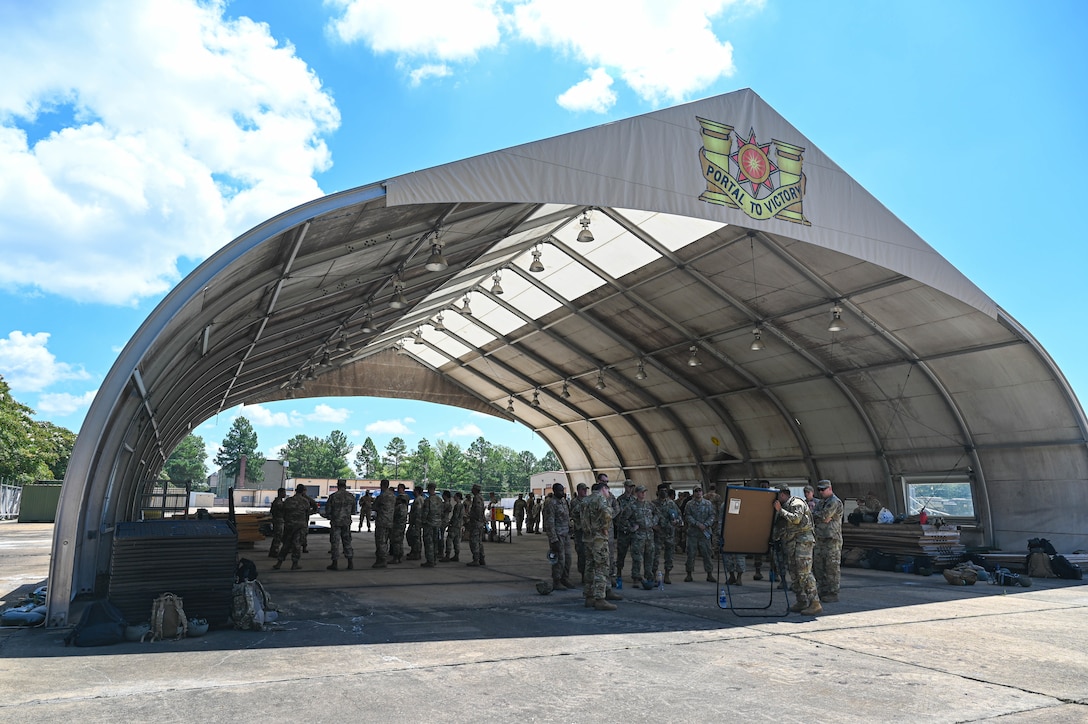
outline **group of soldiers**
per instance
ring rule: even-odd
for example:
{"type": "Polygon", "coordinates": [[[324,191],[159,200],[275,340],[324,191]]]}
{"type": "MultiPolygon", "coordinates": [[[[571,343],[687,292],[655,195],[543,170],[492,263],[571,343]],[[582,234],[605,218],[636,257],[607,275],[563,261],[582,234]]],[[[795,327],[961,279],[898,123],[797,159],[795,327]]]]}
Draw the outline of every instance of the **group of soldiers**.
{"type": "Polygon", "coordinates": [[[518,495],[513,505],[513,514],[515,519],[517,536],[521,536],[523,524],[527,533],[541,534],[541,523],[545,501],[543,497],[535,497],[531,491],[526,499],[522,493],[518,495]]]}
{"type": "MultiPolygon", "coordinates": [[[[697,558],[701,558],[707,582],[717,582],[713,561],[720,555],[729,585],[743,585],[745,555],[722,552],[720,530],[723,503],[716,493],[705,494],[701,487],[679,497],[666,482],[657,487],[655,501],[647,500],[647,487],[626,480],[623,493],[613,498],[607,475],[600,473],[591,489],[581,482],[569,501],[563,485],[557,482],[543,499],[518,497],[514,509],[519,535],[527,513],[530,517],[528,531],[547,535],[551,565],[551,590],[575,589],[570,573],[576,564],[587,607],[615,611],[614,601],[623,599],[614,589],[622,586],[627,554],[632,558],[629,581],[646,589],[672,582],[673,556],[678,548],[686,554],[684,582],[692,582],[697,558]],[[539,521],[529,512],[539,505],[539,521]]],[[[466,501],[460,492],[437,492],[435,483],[415,488],[411,502],[403,483],[393,490],[383,478],[378,496],[363,495],[359,504],[342,479],[328,499],[323,514],[330,522],[330,570],[338,570],[342,554],[348,570],[354,568],[351,529],[352,517],[360,511],[359,529],[374,516],[376,569],[407,560],[422,560],[421,567],[432,568],[439,562],[459,562],[461,537],[467,537],[472,557],[467,566],[486,566],[483,543],[487,527],[487,507],[479,485],[474,485],[466,501]]],[[[787,484],[776,487],[771,568],[779,573],[785,588],[787,572],[797,599],[791,609],[809,616],[822,613],[822,602],[838,601],[843,507],[829,480],[820,480],[808,499],[793,496],[787,484]]],[[[282,488],[272,505],[273,541],[269,555],[278,559],[273,568],[279,569],[289,554],[293,570],[299,569],[310,518],[319,508],[301,483],[290,498],[282,488]]],[[[762,556],[754,557],[755,580],[762,580],[762,556]]]]}

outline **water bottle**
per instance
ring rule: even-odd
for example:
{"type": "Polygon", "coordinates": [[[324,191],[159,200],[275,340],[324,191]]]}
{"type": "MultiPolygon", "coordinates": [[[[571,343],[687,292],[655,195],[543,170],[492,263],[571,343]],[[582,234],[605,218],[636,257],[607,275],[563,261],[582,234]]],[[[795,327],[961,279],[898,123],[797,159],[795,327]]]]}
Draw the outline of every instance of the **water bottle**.
{"type": "Polygon", "coordinates": [[[722,608],[729,608],[727,591],[725,586],[721,586],[719,592],[719,606],[722,608]]]}
{"type": "Polygon", "coordinates": [[[660,592],[664,590],[664,576],[663,572],[659,570],[656,576],[657,588],[660,592]]]}
{"type": "Polygon", "coordinates": [[[774,583],[776,580],[776,574],[774,570],[772,569],[769,574],[769,582],[774,583]]]}
{"type": "Polygon", "coordinates": [[[616,590],[622,590],[622,579],[621,577],[617,577],[615,586],[616,590]]]}

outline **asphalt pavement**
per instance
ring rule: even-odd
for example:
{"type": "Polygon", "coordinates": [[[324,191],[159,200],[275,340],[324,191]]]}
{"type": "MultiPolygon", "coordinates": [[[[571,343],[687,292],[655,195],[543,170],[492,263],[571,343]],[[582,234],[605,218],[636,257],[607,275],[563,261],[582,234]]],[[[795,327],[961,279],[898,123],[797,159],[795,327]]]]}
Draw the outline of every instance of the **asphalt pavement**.
{"type": "MultiPolygon", "coordinates": [[[[731,608],[719,607],[719,585],[707,582],[698,563],[694,583],[684,583],[682,558],[664,591],[625,587],[616,612],[585,609],[580,590],[538,595],[534,584],[548,575],[544,535],[513,536],[511,543],[486,543],[486,567],[467,567],[468,544],[463,542],[461,561],[424,569],[415,561],[373,570],[373,534],[355,533],[356,570],[326,571],[328,541],[312,533],[301,571],[272,570],[266,542],[240,554],[256,562],[264,585],[281,611],[278,623],[266,632],[214,630],[199,638],[92,648],[64,647],[65,630],[0,628],[0,721],[249,721],[319,717],[381,722],[460,721],[711,721],[725,717],[774,722],[972,722],[999,718],[1001,722],[1088,722],[1088,587],[1073,581],[1036,580],[1031,587],[950,586],[940,577],[844,568],[840,603],[828,603],[819,618],[786,613],[787,599],[766,580],[729,588],[731,608]]],[[[0,524],[0,606],[8,607],[46,581],[53,525],[4,522],[0,524]]]]}

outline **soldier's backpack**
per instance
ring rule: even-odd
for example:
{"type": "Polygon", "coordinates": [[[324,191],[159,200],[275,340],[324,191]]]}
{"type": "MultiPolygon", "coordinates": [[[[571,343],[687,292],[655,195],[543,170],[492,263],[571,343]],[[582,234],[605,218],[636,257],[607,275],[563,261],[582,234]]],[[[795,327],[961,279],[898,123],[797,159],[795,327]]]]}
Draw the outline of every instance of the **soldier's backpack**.
{"type": "Polygon", "coordinates": [[[1083,572],[1079,565],[1071,562],[1064,555],[1056,554],[1051,557],[1050,562],[1053,572],[1060,578],[1072,580],[1082,580],[1083,576],[1083,572]]]}
{"type": "Polygon", "coordinates": [[[256,565],[252,560],[243,557],[238,560],[236,568],[236,583],[240,583],[246,581],[254,580],[258,577],[258,573],[256,565]]]}
{"type": "Polygon", "coordinates": [[[141,637],[141,641],[156,641],[170,638],[177,640],[187,635],[188,629],[188,621],[184,611],[182,598],[172,593],[164,593],[153,601],[149,630],[141,637]]]}
{"type": "Polygon", "coordinates": [[[1036,549],[1027,555],[1025,561],[1025,570],[1028,576],[1038,578],[1054,578],[1058,576],[1052,569],[1050,557],[1041,549],[1036,549]]]}
{"type": "Polygon", "coordinates": [[[1033,538],[1028,540],[1028,550],[1033,551],[1037,549],[1041,550],[1049,556],[1057,555],[1057,551],[1049,540],[1044,538],[1033,538]]]}
{"type": "Polygon", "coordinates": [[[123,641],[127,623],[119,609],[107,600],[103,599],[91,602],[83,611],[80,619],[76,626],[64,639],[65,645],[74,645],[83,647],[109,645],[123,641]]]}
{"type": "Polygon", "coordinates": [[[232,591],[232,606],[231,617],[236,629],[260,631],[264,629],[264,624],[274,621],[277,617],[278,611],[260,582],[255,579],[234,584],[232,591]]]}

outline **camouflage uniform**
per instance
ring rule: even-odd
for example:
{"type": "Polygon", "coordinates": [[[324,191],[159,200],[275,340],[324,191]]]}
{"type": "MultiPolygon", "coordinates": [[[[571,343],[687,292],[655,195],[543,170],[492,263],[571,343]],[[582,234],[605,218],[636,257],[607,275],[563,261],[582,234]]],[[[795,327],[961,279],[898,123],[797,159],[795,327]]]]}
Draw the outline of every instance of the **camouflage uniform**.
{"type": "Polygon", "coordinates": [[[585,554],[584,535],[582,530],[581,509],[585,501],[585,497],[575,497],[570,500],[569,506],[570,512],[570,525],[573,547],[575,552],[577,569],[581,580],[584,586],[585,581],[584,578],[586,559],[585,554]]]}
{"type": "Polygon", "coordinates": [[[393,511],[393,519],[390,538],[390,549],[389,553],[393,563],[401,563],[404,559],[404,550],[405,534],[408,517],[408,501],[406,496],[397,496],[393,511]]]}
{"type": "Polygon", "coordinates": [[[724,502],[718,508],[718,525],[716,528],[716,538],[718,542],[718,549],[722,556],[723,571],[728,575],[728,583],[738,585],[742,585],[742,577],[746,570],[746,558],[744,554],[727,554],[722,551],[722,536],[721,538],[722,527],[725,515],[724,502]]]}
{"type": "Polygon", "coordinates": [[[772,533],[774,540],[778,542],[788,567],[793,589],[797,600],[794,609],[799,610],[820,603],[816,582],[812,574],[812,555],[814,542],[813,527],[811,513],[805,500],[792,495],[776,514],[772,533]]]}
{"type": "Polygon", "coordinates": [[[278,569],[289,553],[292,559],[292,569],[298,568],[302,550],[302,531],[308,527],[310,516],[317,511],[317,503],[303,492],[296,491],[294,495],[286,499],[283,504],[284,524],[284,544],[280,550],[274,567],[278,569]]]}
{"type": "Polygon", "coordinates": [[[407,536],[409,551],[407,560],[420,560],[422,556],[422,507],[424,500],[422,488],[415,488],[415,495],[408,515],[407,536]]]}
{"type": "Polygon", "coordinates": [[[693,573],[696,555],[702,556],[704,569],[709,579],[713,579],[713,566],[711,562],[710,543],[715,525],[716,515],[715,508],[709,500],[692,498],[685,507],[684,520],[687,528],[686,569],[689,579],[693,573]]]}
{"type": "Polygon", "coordinates": [[[541,533],[541,521],[543,506],[543,498],[537,498],[532,508],[531,514],[532,528],[534,533],[539,534],[541,533]]]}
{"type": "Polygon", "coordinates": [[[375,514],[375,542],[376,552],[375,567],[386,566],[392,532],[394,515],[395,495],[392,490],[387,488],[374,499],[373,506],[375,514]]]}
{"type": "Polygon", "coordinates": [[[842,501],[832,493],[829,497],[820,499],[813,514],[815,542],[813,552],[813,574],[816,580],[820,599],[838,597],[840,583],[840,569],[842,546],[842,520],[844,507],[842,501]]]}
{"type": "Polygon", "coordinates": [[[677,527],[681,521],[680,512],[674,501],[665,497],[656,499],[653,504],[657,508],[658,526],[654,533],[655,544],[653,559],[653,570],[664,570],[666,578],[674,566],[674,553],[676,542],[677,527]],[[663,556],[664,568],[659,567],[663,556]]]}
{"type": "Polygon", "coordinates": [[[515,501],[513,507],[513,513],[515,518],[517,535],[521,536],[525,517],[527,504],[524,498],[520,494],[515,501]]]}
{"type": "Polygon", "coordinates": [[[467,517],[467,525],[470,538],[469,542],[473,560],[465,565],[486,565],[483,544],[483,536],[486,525],[485,514],[485,506],[482,494],[476,489],[473,493],[469,505],[467,517]]]}
{"type": "Polygon", "coordinates": [[[526,523],[525,521],[526,528],[526,532],[530,533],[534,532],[533,523],[533,511],[536,500],[535,496],[531,492],[525,504],[526,523]]]}
{"type": "Polygon", "coordinates": [[[306,524],[301,529],[301,551],[308,554],[309,515],[316,514],[319,510],[319,506],[316,500],[305,494],[303,495],[311,502],[311,509],[310,513],[307,517],[306,524]]]}
{"type": "MultiPolygon", "coordinates": [[[[635,500],[633,489],[629,489],[616,498],[614,523],[615,543],[615,573],[617,577],[622,577],[625,562],[632,538],[631,530],[633,510],[633,504],[635,500]]],[[[636,572],[632,570],[632,580],[636,579],[636,572]]]]}
{"type": "Polygon", "coordinates": [[[342,546],[344,556],[351,568],[353,557],[353,550],[351,542],[351,529],[352,517],[356,511],[356,501],[354,495],[346,490],[340,488],[329,496],[326,503],[325,516],[330,521],[330,536],[331,554],[333,566],[337,565],[342,546]]]}
{"type": "Polygon", "coordinates": [[[373,505],[374,499],[368,492],[358,499],[359,508],[359,521],[357,530],[361,532],[364,521],[369,532],[371,529],[371,524],[370,515],[373,505]]]}
{"type": "Polygon", "coordinates": [[[445,557],[448,561],[459,562],[459,557],[462,529],[464,522],[464,505],[463,501],[455,497],[452,506],[445,539],[445,557]]]}
{"type": "Polygon", "coordinates": [[[609,573],[610,564],[609,560],[608,539],[612,524],[612,510],[610,502],[598,491],[586,497],[580,507],[584,543],[586,548],[585,586],[584,593],[585,597],[592,600],[605,599],[610,584],[609,573]]]}
{"type": "Polygon", "coordinates": [[[268,556],[273,558],[278,557],[278,554],[284,542],[284,521],[283,506],[285,499],[278,496],[272,502],[270,508],[270,512],[272,520],[272,529],[273,535],[268,556]]]}
{"type": "Polygon", "coordinates": [[[557,589],[561,583],[565,587],[574,588],[568,585],[572,553],[570,534],[570,506],[566,497],[553,494],[548,500],[543,509],[543,529],[547,537],[551,551],[556,554],[556,561],[552,564],[551,571],[553,583],[557,589]]]}
{"type": "Polygon", "coordinates": [[[654,546],[654,529],[658,524],[657,510],[651,501],[644,500],[640,501],[636,498],[628,505],[631,510],[630,523],[631,528],[629,549],[631,553],[632,563],[632,581],[638,582],[641,578],[645,585],[651,584],[655,578],[653,563],[656,557],[654,546]]]}
{"type": "Polygon", "coordinates": [[[422,504],[421,515],[421,520],[423,528],[423,541],[426,561],[422,566],[427,567],[432,567],[436,564],[441,548],[441,531],[444,523],[445,511],[445,504],[441,496],[431,488],[428,495],[422,504]]]}

